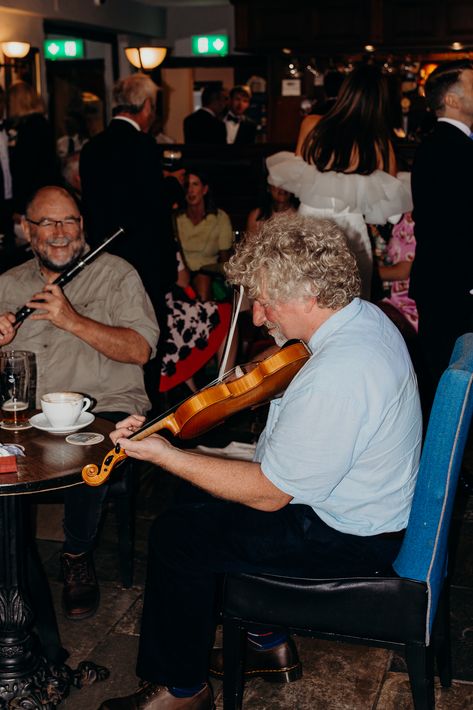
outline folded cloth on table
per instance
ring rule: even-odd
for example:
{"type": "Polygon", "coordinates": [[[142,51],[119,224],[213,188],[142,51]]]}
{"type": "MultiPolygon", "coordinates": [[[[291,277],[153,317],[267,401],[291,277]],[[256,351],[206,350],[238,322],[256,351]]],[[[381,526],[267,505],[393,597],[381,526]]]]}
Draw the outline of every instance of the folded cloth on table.
{"type": "Polygon", "coordinates": [[[232,442],[223,448],[209,447],[199,445],[195,448],[201,452],[212,455],[252,461],[253,459],[256,448],[256,444],[249,444],[242,442],[232,442]]]}

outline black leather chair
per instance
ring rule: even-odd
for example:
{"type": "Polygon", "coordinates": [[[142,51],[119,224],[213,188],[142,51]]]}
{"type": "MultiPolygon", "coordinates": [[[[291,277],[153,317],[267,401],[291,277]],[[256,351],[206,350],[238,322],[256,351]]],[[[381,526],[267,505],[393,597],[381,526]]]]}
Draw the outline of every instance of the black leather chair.
{"type": "Polygon", "coordinates": [[[426,710],[435,707],[433,661],[436,656],[441,685],[451,686],[451,675],[448,624],[448,602],[444,583],[447,571],[447,543],[457,482],[473,410],[473,333],[458,338],[449,367],[440,380],[428,425],[408,528],[399,554],[393,565],[392,574],[369,578],[299,579],[250,574],[226,575],[224,592],[224,710],[240,710],[242,703],[244,657],[247,626],[253,624],[283,627],[300,635],[404,650],[416,710],[426,710]]]}

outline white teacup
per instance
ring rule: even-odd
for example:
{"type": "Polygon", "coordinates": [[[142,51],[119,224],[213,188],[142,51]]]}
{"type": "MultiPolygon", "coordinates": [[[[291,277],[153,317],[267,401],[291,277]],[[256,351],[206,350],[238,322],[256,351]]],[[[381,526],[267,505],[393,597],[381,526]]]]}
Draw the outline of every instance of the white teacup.
{"type": "Polygon", "coordinates": [[[91,400],[79,393],[73,392],[55,392],[43,395],[41,402],[42,410],[52,426],[56,428],[73,426],[77,421],[82,412],[86,411],[91,406],[91,400]]]}

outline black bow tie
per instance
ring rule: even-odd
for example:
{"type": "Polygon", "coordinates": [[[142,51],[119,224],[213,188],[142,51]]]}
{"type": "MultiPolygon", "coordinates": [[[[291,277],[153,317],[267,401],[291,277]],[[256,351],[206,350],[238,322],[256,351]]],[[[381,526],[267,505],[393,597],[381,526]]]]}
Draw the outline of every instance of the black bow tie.
{"type": "Polygon", "coordinates": [[[226,119],[228,121],[230,121],[239,124],[240,122],[240,118],[230,113],[228,113],[226,119]]]}

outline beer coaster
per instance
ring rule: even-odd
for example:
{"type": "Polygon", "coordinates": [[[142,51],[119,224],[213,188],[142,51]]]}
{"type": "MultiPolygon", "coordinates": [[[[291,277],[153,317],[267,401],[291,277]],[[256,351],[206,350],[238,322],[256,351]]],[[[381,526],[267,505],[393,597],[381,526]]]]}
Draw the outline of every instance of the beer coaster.
{"type": "Polygon", "coordinates": [[[66,437],[66,442],[76,445],[82,445],[84,446],[96,444],[101,442],[104,440],[104,436],[100,433],[88,432],[81,432],[72,434],[66,437]]]}

